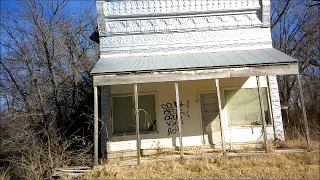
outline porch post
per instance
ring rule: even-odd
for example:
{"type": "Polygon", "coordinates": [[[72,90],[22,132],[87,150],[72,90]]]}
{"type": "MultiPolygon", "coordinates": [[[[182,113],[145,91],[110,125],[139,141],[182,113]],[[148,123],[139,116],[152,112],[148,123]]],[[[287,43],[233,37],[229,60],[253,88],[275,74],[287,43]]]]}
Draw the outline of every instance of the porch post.
{"type": "Polygon", "coordinates": [[[137,84],[134,84],[134,94],[135,112],[136,128],[136,137],[137,143],[136,141],[137,149],[137,160],[139,166],[140,163],[140,150],[141,148],[140,143],[139,126],[139,116],[138,99],[138,88],[137,84]]]}
{"type": "Polygon", "coordinates": [[[180,102],[179,91],[178,82],[175,82],[175,87],[176,99],[177,111],[177,115],[179,130],[179,135],[180,151],[180,158],[182,161],[183,157],[183,150],[182,135],[182,128],[180,107],[180,102]]]}
{"type": "Polygon", "coordinates": [[[220,92],[219,79],[215,79],[216,88],[218,101],[219,112],[220,120],[221,137],[222,147],[223,151],[223,155],[226,155],[226,149],[225,140],[224,129],[225,131],[224,126],[224,122],[222,116],[222,109],[221,96],[220,92]]]}
{"type": "Polygon", "coordinates": [[[301,82],[300,77],[300,73],[298,73],[297,76],[299,88],[300,98],[303,114],[304,121],[304,125],[306,130],[306,134],[307,146],[308,151],[311,151],[310,143],[310,139],[309,128],[308,124],[306,111],[305,109],[304,98],[301,82]]]}
{"type": "Polygon", "coordinates": [[[258,89],[259,99],[260,107],[262,118],[262,125],[264,137],[264,142],[266,150],[266,153],[269,153],[270,149],[269,150],[269,145],[267,136],[266,125],[265,114],[262,95],[262,90],[260,84],[260,76],[256,76],[258,89]]]}
{"type": "Polygon", "coordinates": [[[98,93],[97,86],[94,86],[94,165],[98,165],[98,142],[99,144],[98,139],[98,93]]]}

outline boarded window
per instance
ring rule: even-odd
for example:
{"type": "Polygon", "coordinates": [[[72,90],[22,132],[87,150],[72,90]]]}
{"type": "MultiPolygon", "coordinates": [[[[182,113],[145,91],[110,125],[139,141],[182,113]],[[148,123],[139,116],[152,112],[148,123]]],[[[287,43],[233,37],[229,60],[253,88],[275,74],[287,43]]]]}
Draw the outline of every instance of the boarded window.
{"type": "MultiPolygon", "coordinates": [[[[252,122],[259,121],[261,122],[262,120],[260,108],[259,97],[257,88],[253,88],[249,89],[243,89],[225,90],[224,93],[226,102],[228,121],[229,126],[246,125],[251,125],[252,122]]],[[[265,112],[266,117],[266,121],[270,124],[270,120],[268,115],[268,111],[269,107],[268,108],[267,93],[267,88],[261,88],[262,90],[262,94],[265,112]]]]}
{"type": "MultiPolygon", "coordinates": [[[[113,97],[113,129],[114,133],[134,133],[136,129],[135,127],[136,123],[135,120],[134,107],[134,103],[133,96],[131,95],[129,96],[113,97]]],[[[140,132],[147,132],[156,130],[156,124],[155,99],[155,95],[139,95],[139,109],[141,109],[139,112],[139,128],[140,132]]]]}

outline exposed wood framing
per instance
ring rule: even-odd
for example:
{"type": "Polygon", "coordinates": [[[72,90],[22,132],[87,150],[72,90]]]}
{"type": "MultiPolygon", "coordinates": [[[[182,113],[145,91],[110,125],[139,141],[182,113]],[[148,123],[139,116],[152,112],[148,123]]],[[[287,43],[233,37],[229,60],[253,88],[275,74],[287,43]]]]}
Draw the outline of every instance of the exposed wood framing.
{"type": "Polygon", "coordinates": [[[305,108],[304,98],[301,82],[300,78],[300,74],[297,75],[297,76],[299,87],[300,98],[303,114],[304,123],[306,131],[306,135],[307,145],[308,151],[311,151],[310,140],[309,128],[308,124],[306,111],[305,108]]]}
{"type": "Polygon", "coordinates": [[[141,150],[141,145],[139,129],[139,116],[138,99],[138,85],[136,84],[134,84],[134,95],[135,111],[136,128],[136,139],[137,143],[136,141],[137,149],[137,163],[140,164],[140,160],[141,156],[140,154],[141,150]]]}
{"type": "Polygon", "coordinates": [[[225,130],[224,125],[224,117],[222,115],[222,104],[220,90],[219,80],[217,79],[215,79],[216,88],[218,101],[219,113],[220,121],[221,137],[222,147],[223,151],[223,155],[226,155],[226,150],[224,130],[225,130]]]}
{"type": "Polygon", "coordinates": [[[269,153],[270,149],[269,148],[269,144],[267,135],[266,126],[265,112],[264,107],[262,93],[262,91],[260,83],[260,76],[256,76],[257,82],[258,91],[259,97],[260,108],[262,117],[262,124],[264,140],[265,148],[267,153],[269,153]]]}
{"type": "Polygon", "coordinates": [[[179,135],[180,151],[180,158],[182,161],[183,157],[183,149],[182,134],[182,127],[181,118],[180,103],[179,91],[178,82],[175,82],[175,91],[176,97],[177,111],[177,115],[179,130],[179,135]]]}
{"type": "Polygon", "coordinates": [[[179,70],[168,72],[159,71],[155,72],[139,73],[134,74],[106,75],[102,75],[94,74],[93,81],[95,86],[109,85],[128,84],[142,83],[161,82],[193,80],[210,79],[226,78],[239,77],[258,76],[277,75],[285,75],[298,74],[296,62],[289,64],[268,65],[262,66],[240,67],[220,68],[216,69],[194,70],[179,70]]]}
{"type": "Polygon", "coordinates": [[[99,144],[98,139],[98,93],[97,86],[94,86],[94,165],[98,165],[98,142],[99,144]]]}

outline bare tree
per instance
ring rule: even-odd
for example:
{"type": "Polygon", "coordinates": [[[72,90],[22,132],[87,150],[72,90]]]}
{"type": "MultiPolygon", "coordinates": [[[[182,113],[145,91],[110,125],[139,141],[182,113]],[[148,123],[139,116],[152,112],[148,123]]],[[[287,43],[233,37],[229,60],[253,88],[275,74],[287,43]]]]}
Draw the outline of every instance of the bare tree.
{"type": "Polygon", "coordinates": [[[98,56],[97,46],[88,38],[95,29],[96,23],[91,7],[87,8],[77,9],[82,12],[65,13],[69,0],[46,1],[38,0],[17,0],[18,8],[10,10],[1,9],[1,34],[2,38],[0,44],[2,49],[0,63],[1,73],[0,78],[1,100],[5,99],[5,107],[1,108],[0,135],[0,164],[12,167],[13,177],[35,178],[40,179],[50,175],[51,169],[58,166],[74,164],[87,164],[91,162],[91,143],[86,136],[91,135],[91,116],[86,114],[91,113],[92,82],[90,72],[98,56]]]}
{"type": "MultiPolygon", "coordinates": [[[[319,43],[320,34],[319,27],[320,24],[318,2],[310,0],[301,1],[303,0],[274,0],[272,5],[273,9],[272,16],[272,24],[273,46],[283,52],[299,60],[300,68],[300,73],[303,77],[303,84],[306,101],[307,113],[311,122],[316,124],[312,127],[317,128],[313,131],[316,135],[320,124],[319,101],[319,94],[318,89],[320,88],[319,84],[320,74],[320,58],[319,54],[320,50],[319,43]]],[[[297,126],[301,125],[300,117],[301,113],[301,104],[299,100],[299,95],[295,76],[279,76],[281,103],[290,106],[290,114],[292,125],[297,126]]]]}

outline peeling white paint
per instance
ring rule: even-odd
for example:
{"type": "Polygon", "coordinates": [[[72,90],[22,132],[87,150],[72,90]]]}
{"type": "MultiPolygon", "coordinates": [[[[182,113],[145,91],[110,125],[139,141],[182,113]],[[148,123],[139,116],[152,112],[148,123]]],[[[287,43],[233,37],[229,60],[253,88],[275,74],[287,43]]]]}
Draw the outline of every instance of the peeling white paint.
{"type": "Polygon", "coordinates": [[[269,84],[270,92],[271,96],[270,96],[272,108],[273,117],[274,121],[275,137],[280,140],[284,140],[284,133],[282,117],[281,111],[281,107],[279,93],[278,86],[277,77],[273,75],[271,76],[270,74],[269,79],[269,84]]]}

